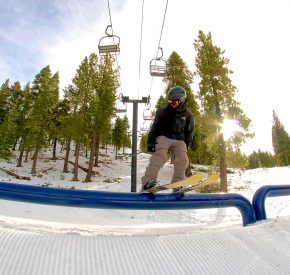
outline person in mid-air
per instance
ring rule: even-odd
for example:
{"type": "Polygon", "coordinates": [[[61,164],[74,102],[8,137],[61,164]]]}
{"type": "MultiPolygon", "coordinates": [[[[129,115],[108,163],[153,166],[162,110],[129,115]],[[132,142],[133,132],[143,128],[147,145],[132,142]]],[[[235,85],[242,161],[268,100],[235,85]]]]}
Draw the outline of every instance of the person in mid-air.
{"type": "Polygon", "coordinates": [[[157,110],[155,118],[148,134],[147,151],[153,153],[150,159],[144,175],[141,179],[142,186],[141,191],[155,187],[157,184],[157,179],[159,171],[167,160],[168,158],[168,151],[170,150],[174,165],[174,170],[171,182],[176,182],[185,178],[185,172],[189,162],[187,154],[187,150],[193,139],[194,123],[193,113],[186,107],[186,101],[187,95],[185,89],[179,85],[171,88],[168,92],[167,97],[168,103],[164,106],[157,110]]]}

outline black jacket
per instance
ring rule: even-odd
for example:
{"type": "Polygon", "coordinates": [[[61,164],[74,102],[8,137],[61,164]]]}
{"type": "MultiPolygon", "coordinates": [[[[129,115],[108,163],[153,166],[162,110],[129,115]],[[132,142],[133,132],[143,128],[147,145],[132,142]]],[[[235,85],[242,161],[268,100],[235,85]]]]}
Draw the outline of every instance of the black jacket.
{"type": "Polygon", "coordinates": [[[194,124],[194,120],[193,113],[188,109],[187,109],[185,105],[180,109],[174,109],[171,105],[167,104],[168,105],[164,106],[157,110],[155,118],[148,135],[148,144],[155,144],[157,137],[162,135],[172,139],[180,140],[184,140],[187,146],[189,146],[193,139],[194,124]]]}

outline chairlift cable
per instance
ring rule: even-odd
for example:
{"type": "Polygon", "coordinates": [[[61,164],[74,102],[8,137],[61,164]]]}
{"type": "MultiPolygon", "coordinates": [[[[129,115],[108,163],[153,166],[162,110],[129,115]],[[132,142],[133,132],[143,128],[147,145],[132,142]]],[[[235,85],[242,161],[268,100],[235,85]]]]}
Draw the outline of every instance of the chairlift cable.
{"type": "Polygon", "coordinates": [[[163,18],[162,26],[159,40],[157,51],[156,56],[158,55],[159,47],[160,49],[161,40],[163,32],[164,25],[167,11],[168,1],[168,0],[166,2],[165,10],[163,18]]]}
{"type": "Polygon", "coordinates": [[[138,97],[139,99],[140,85],[141,69],[141,62],[142,50],[142,46],[143,30],[143,22],[144,6],[144,0],[142,1],[141,18],[141,23],[140,38],[139,55],[139,71],[138,88],[138,97]]]}
{"type": "MultiPolygon", "coordinates": [[[[163,19],[161,30],[160,34],[159,41],[157,49],[156,56],[158,56],[159,49],[160,49],[161,42],[164,26],[166,15],[167,14],[168,0],[166,2],[166,3],[163,19]]],[[[149,98],[151,93],[153,81],[153,76],[151,76],[151,80],[149,92],[149,98]]]]}
{"type": "MultiPolygon", "coordinates": [[[[107,0],[108,9],[109,13],[110,23],[111,26],[114,26],[112,24],[112,19],[111,15],[110,6],[109,0],[107,0]]],[[[113,33],[113,27],[112,28],[112,35],[113,33]]]]}
{"type": "MultiPolygon", "coordinates": [[[[110,24],[112,32],[113,38],[112,36],[113,40],[113,43],[115,43],[114,37],[114,33],[113,28],[112,19],[110,7],[110,3],[109,0],[107,0],[108,11],[109,13],[110,24]]],[[[119,76],[119,81],[120,85],[121,95],[123,95],[122,87],[121,83],[121,79],[119,76]]],[[[118,70],[119,68],[117,55],[115,55],[115,57],[118,70]]]]}

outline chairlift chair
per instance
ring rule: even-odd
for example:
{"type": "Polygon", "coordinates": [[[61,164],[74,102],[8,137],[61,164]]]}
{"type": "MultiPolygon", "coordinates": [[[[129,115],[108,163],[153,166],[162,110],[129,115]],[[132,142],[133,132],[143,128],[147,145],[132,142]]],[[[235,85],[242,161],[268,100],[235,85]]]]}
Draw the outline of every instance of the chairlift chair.
{"type": "Polygon", "coordinates": [[[161,55],[162,56],[153,58],[150,62],[150,68],[149,66],[151,76],[164,77],[167,75],[167,62],[163,57],[163,52],[162,48],[159,47],[159,48],[161,51],[161,55]]]}
{"type": "Polygon", "coordinates": [[[112,54],[110,53],[116,54],[116,55],[120,53],[120,37],[116,35],[110,34],[108,32],[108,28],[112,28],[112,26],[110,25],[108,25],[105,31],[106,35],[99,40],[98,48],[99,50],[99,54],[101,55],[112,54]]]}
{"type": "Polygon", "coordinates": [[[115,109],[116,113],[125,113],[127,110],[127,105],[123,100],[123,95],[124,94],[120,93],[115,104],[115,109]]]}
{"type": "Polygon", "coordinates": [[[116,113],[125,113],[127,110],[127,104],[123,103],[122,101],[118,101],[116,104],[116,108],[114,109],[116,109],[116,113]]]}
{"type": "Polygon", "coordinates": [[[167,64],[165,59],[153,58],[150,63],[150,74],[151,76],[164,77],[167,75],[167,64]]]}
{"type": "MultiPolygon", "coordinates": [[[[143,119],[144,121],[148,121],[149,119],[149,121],[153,119],[153,113],[150,109],[151,107],[150,98],[150,94],[147,99],[147,103],[148,105],[147,110],[146,108],[143,112],[143,119]]],[[[145,122],[144,123],[145,125],[145,122]]]]}
{"type": "Polygon", "coordinates": [[[144,110],[143,115],[143,119],[146,121],[154,119],[153,118],[153,114],[151,110],[149,109],[145,109],[147,110],[144,110]]]}
{"type": "Polygon", "coordinates": [[[148,128],[144,122],[140,127],[141,132],[146,132],[148,128]]]}

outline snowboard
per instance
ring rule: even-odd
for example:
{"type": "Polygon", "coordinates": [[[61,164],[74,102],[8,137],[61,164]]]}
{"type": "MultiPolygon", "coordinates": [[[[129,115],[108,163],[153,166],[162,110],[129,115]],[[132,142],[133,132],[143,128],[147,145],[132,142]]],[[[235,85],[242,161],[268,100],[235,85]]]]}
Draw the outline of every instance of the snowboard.
{"type": "Polygon", "coordinates": [[[208,176],[207,179],[204,180],[192,185],[187,186],[183,186],[181,189],[174,193],[177,194],[183,194],[190,191],[194,190],[197,191],[201,188],[207,185],[214,184],[212,183],[217,183],[219,179],[219,175],[217,174],[212,174],[208,176]]]}
{"type": "Polygon", "coordinates": [[[198,184],[202,182],[203,176],[203,175],[197,173],[183,180],[176,182],[162,185],[156,186],[152,188],[144,190],[143,189],[139,192],[144,193],[156,193],[162,191],[171,189],[176,188],[184,187],[185,186],[189,186],[194,184],[198,184]]]}

